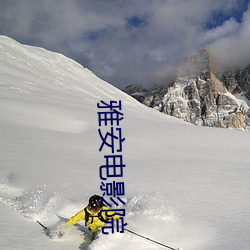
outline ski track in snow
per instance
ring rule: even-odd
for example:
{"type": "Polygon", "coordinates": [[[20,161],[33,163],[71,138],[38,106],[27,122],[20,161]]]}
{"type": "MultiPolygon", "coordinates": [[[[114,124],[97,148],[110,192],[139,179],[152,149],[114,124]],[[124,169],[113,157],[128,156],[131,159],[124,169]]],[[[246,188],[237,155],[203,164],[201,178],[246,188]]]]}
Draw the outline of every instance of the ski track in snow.
{"type": "MultiPolygon", "coordinates": [[[[24,217],[35,222],[37,220],[47,223],[45,224],[50,230],[50,236],[53,240],[62,241],[70,245],[79,244],[79,249],[86,250],[86,249],[97,250],[101,248],[104,250],[114,250],[124,246],[121,242],[128,241],[127,249],[163,249],[159,245],[136,236],[129,233],[119,234],[100,235],[98,239],[93,242],[91,242],[86,234],[87,230],[83,222],[67,230],[62,240],[57,238],[57,231],[64,227],[65,220],[61,220],[55,215],[62,214],[69,217],[82,206],[81,204],[74,202],[65,199],[62,193],[51,193],[46,186],[38,187],[28,190],[23,190],[13,186],[9,183],[0,183],[0,201],[9,208],[18,212],[24,217]]],[[[126,205],[126,220],[129,229],[142,235],[153,239],[167,245],[178,248],[177,244],[185,245],[187,249],[192,249],[195,245],[197,250],[198,244],[204,244],[204,240],[199,243],[199,228],[204,230],[201,225],[194,225],[193,228],[180,220],[178,215],[174,212],[173,208],[164,206],[164,195],[160,194],[144,194],[129,198],[126,205]],[[166,242],[161,242],[163,238],[166,242]]]]}

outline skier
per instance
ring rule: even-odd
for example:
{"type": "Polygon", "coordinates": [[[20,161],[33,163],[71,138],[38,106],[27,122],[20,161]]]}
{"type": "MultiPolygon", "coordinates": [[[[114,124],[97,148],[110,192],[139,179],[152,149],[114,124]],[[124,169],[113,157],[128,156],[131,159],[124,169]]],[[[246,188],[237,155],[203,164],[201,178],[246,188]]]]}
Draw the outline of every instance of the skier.
{"type": "Polygon", "coordinates": [[[105,211],[110,209],[103,203],[103,202],[102,198],[98,195],[92,195],[89,200],[89,204],[83,209],[73,216],[67,221],[67,224],[71,225],[75,224],[81,220],[85,220],[85,224],[88,228],[92,234],[92,238],[95,239],[95,238],[105,224],[106,222],[111,220],[111,217],[115,220],[119,218],[119,216],[117,215],[112,215],[115,213],[111,212],[110,212],[105,211]],[[107,216],[108,213],[108,218],[107,216]]]}

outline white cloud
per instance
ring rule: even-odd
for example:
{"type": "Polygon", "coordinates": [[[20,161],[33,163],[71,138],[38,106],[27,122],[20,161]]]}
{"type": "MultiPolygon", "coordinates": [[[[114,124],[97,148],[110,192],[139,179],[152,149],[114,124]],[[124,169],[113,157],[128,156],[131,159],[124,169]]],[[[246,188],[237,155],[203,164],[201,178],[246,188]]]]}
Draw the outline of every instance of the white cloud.
{"type": "Polygon", "coordinates": [[[234,31],[221,39],[216,40],[215,42],[210,45],[210,49],[216,57],[217,62],[229,67],[242,66],[247,66],[250,62],[250,57],[249,53],[250,49],[250,8],[244,14],[242,21],[234,31]]]}
{"type": "Polygon", "coordinates": [[[230,18],[230,19],[225,21],[222,25],[215,28],[209,30],[205,30],[200,39],[200,43],[203,44],[210,44],[215,41],[217,41],[224,38],[232,35],[233,34],[237,33],[240,27],[240,24],[234,19],[236,18],[230,18]]]}
{"type": "MultiPolygon", "coordinates": [[[[204,28],[215,12],[220,11],[229,15],[239,2],[235,0],[199,0],[153,0],[130,0],[126,1],[120,0],[113,1],[109,0],[74,0],[70,1],[64,0],[56,0],[34,1],[30,0],[16,1],[1,0],[0,5],[0,33],[8,35],[20,41],[34,43],[52,50],[58,51],[76,59],[88,67],[98,75],[116,85],[122,87],[133,82],[140,82],[146,84],[150,84],[154,81],[156,76],[162,78],[166,68],[171,67],[187,56],[206,45],[212,44],[220,50],[223,44],[230,47],[238,40],[230,34],[237,34],[243,43],[249,36],[249,26],[245,25],[248,19],[246,14],[244,18],[244,23],[240,24],[232,18],[226,21],[219,27],[208,31],[204,28]],[[140,17],[144,24],[138,27],[129,26],[130,17],[140,17]]],[[[246,43],[243,47],[247,47],[246,43]]]]}

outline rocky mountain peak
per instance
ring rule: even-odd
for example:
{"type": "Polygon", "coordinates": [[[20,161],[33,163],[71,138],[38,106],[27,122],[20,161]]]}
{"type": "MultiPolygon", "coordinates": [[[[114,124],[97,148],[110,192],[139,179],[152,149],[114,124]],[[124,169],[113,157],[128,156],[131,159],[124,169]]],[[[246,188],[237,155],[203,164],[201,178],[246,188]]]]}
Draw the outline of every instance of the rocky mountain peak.
{"type": "Polygon", "coordinates": [[[206,72],[210,70],[210,65],[209,52],[205,49],[201,49],[201,50],[189,57],[178,67],[177,72],[177,77],[193,77],[197,75],[201,75],[206,73],[206,72]]]}
{"type": "Polygon", "coordinates": [[[148,106],[156,109],[168,115],[174,116],[196,125],[227,128],[244,129],[250,128],[250,111],[249,107],[245,101],[237,98],[232,94],[236,93],[248,93],[244,88],[249,86],[250,75],[248,71],[244,70],[239,72],[229,72],[221,74],[215,74],[211,66],[210,54],[207,49],[203,49],[189,57],[178,67],[176,79],[171,86],[167,86],[155,87],[148,91],[138,91],[130,94],[138,100],[148,106]]]}

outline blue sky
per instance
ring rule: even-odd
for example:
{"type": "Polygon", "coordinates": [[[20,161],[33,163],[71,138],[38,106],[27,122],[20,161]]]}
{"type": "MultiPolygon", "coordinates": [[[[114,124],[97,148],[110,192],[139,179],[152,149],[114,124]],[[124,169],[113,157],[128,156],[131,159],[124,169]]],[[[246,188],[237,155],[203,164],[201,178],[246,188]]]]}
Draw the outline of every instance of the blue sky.
{"type": "Polygon", "coordinates": [[[206,28],[209,29],[216,28],[217,26],[221,26],[226,21],[224,20],[228,20],[233,17],[236,21],[240,23],[242,22],[243,14],[247,11],[249,3],[249,0],[239,0],[238,3],[237,7],[232,9],[229,13],[224,13],[223,10],[218,10],[214,11],[211,15],[211,18],[207,20],[206,28]]]}
{"type": "Polygon", "coordinates": [[[132,83],[141,83],[148,87],[157,82],[166,81],[172,71],[183,59],[202,48],[210,48],[217,60],[224,64],[245,64],[250,63],[248,52],[250,48],[250,19],[249,0],[156,0],[70,0],[46,0],[42,1],[24,0],[0,0],[0,34],[7,35],[23,43],[39,46],[62,53],[76,60],[92,71],[101,78],[120,88],[132,83]]]}

